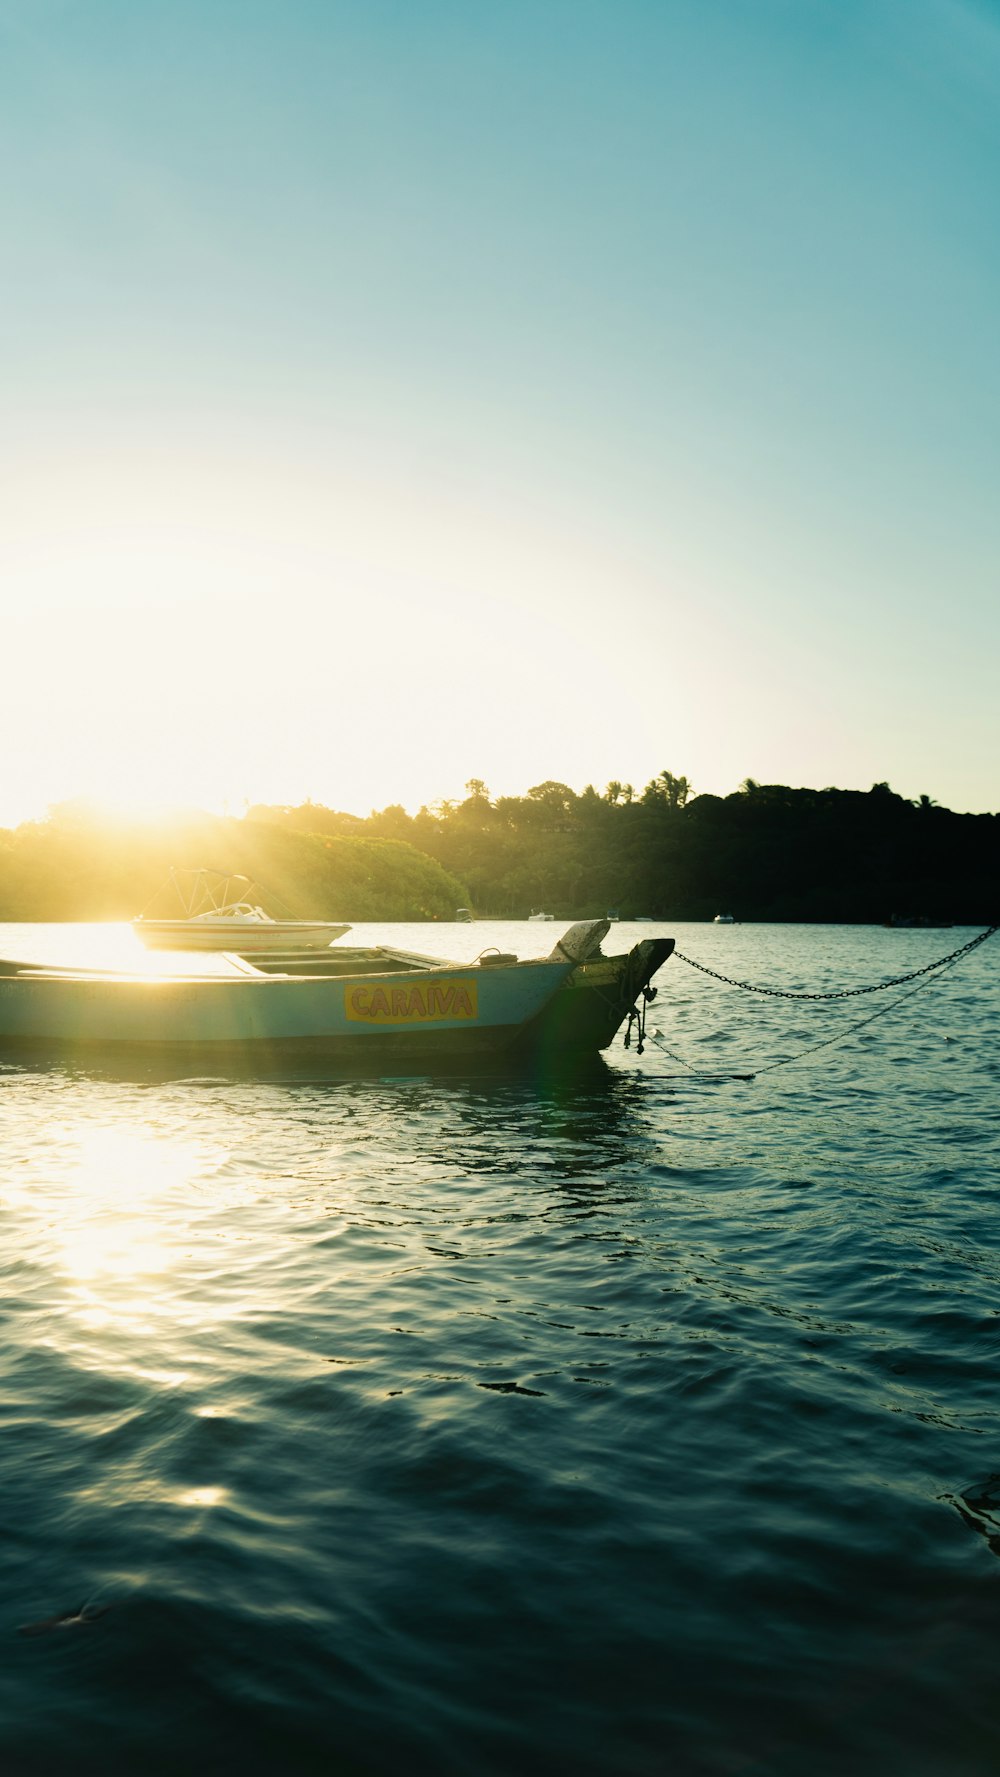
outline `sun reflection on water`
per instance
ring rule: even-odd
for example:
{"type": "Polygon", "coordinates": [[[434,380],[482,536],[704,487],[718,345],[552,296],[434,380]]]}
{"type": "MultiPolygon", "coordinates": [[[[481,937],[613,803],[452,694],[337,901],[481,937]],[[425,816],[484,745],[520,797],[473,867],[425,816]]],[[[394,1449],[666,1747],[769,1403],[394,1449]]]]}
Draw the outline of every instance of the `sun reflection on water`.
{"type": "Polygon", "coordinates": [[[81,1135],[75,1163],[70,1165],[68,1182],[71,1186],[62,1229],[63,1257],[67,1271],[82,1282],[108,1276],[117,1279],[147,1277],[167,1270],[174,1254],[164,1239],[155,1206],[190,1178],[204,1158],[196,1144],[163,1139],[138,1129],[117,1127],[102,1127],[81,1135]]]}
{"type": "Polygon", "coordinates": [[[228,1496],[228,1489],[220,1486],[207,1485],[187,1489],[176,1495],[173,1502],[181,1506],[211,1508],[223,1503],[228,1496]]]}
{"type": "Polygon", "coordinates": [[[172,1363],[163,1343],[167,1325],[190,1318],[191,1222],[196,1205],[185,1203],[196,1180],[217,1170],[219,1157],[198,1141],[166,1135],[134,1123],[119,1122],[49,1129],[57,1176],[50,1175],[51,1203],[59,1219],[46,1225],[53,1267],[62,1280],[63,1320],[55,1341],[86,1367],[121,1367],[127,1348],[133,1347],[125,1368],[161,1385],[177,1387],[188,1379],[187,1366],[172,1363]]]}

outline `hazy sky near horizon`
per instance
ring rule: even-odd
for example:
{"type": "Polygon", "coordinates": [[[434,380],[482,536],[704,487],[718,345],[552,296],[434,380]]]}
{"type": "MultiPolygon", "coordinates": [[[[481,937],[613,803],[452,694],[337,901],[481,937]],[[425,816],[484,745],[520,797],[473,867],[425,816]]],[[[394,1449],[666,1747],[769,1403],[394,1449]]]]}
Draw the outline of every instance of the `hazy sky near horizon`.
{"type": "Polygon", "coordinates": [[[516,794],[543,779],[644,782],[665,767],[720,795],[743,780],[867,788],[877,779],[962,810],[999,810],[998,669],[1000,653],[1000,3],[991,0],[305,0],[0,0],[0,106],[3,401],[0,405],[0,579],[3,656],[1,826],[75,795],[216,807],[312,799],[353,811],[456,795],[471,776],[516,794]]]}

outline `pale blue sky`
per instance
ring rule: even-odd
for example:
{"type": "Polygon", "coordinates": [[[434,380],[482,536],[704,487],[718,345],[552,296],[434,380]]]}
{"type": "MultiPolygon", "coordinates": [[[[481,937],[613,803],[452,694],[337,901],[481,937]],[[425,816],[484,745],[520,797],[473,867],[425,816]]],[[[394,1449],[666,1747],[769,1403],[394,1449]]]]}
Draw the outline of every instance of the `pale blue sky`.
{"type": "Polygon", "coordinates": [[[7,761],[0,824],[81,792],[204,803],[312,798],[355,809],[456,794],[470,775],[511,793],[551,775],[579,786],[673,770],[719,794],[756,779],[867,788],[876,778],[963,809],[1000,809],[997,661],[1000,657],[1000,0],[505,0],[500,4],[310,0],[0,0],[0,112],[3,402],[0,408],[0,564],[9,659],[0,729],[7,761]]]}

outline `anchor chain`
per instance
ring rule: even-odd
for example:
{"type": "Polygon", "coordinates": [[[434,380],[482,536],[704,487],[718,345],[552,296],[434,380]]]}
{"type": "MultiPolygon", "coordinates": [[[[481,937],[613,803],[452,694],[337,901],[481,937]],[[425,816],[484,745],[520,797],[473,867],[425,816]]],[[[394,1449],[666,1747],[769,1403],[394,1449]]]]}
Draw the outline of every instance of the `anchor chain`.
{"type": "Polygon", "coordinates": [[[796,993],[757,987],[724,976],[682,955],[680,959],[730,985],[776,997],[796,999],[823,1000],[852,997],[916,981],[917,985],[893,1001],[831,1036],[808,1046],[793,1056],[782,1057],[745,1074],[707,1075],[698,1070],[666,1045],[659,1030],[653,1030],[652,1038],[669,1056],[696,1077],[752,1081],[758,1076],[795,1064],[825,1048],[841,1043],[861,1029],[889,1013],[927,987],[938,972],[943,972],[994,934],[1000,927],[992,925],[950,954],[904,976],[863,988],[825,994],[796,993]]]}
{"type": "Polygon", "coordinates": [[[969,953],[996,933],[1000,926],[993,924],[951,953],[907,974],[862,987],[824,992],[807,992],[766,987],[730,977],[703,964],[675,949],[672,954],[683,963],[725,984],[748,992],[785,999],[813,1001],[825,1001],[855,997],[906,984],[915,979],[951,965],[964,955],[969,953]]]}

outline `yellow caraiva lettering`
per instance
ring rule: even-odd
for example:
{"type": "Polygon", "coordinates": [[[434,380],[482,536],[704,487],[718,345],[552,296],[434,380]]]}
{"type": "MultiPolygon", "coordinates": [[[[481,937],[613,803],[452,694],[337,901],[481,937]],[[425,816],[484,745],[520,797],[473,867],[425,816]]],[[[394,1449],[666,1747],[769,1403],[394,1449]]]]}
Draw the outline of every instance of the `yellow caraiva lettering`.
{"type": "Polygon", "coordinates": [[[478,982],[474,979],[447,979],[404,986],[392,985],[388,990],[383,986],[353,985],[345,988],[344,1009],[348,1021],[382,1025],[421,1024],[445,1020],[478,1019],[478,982]]]}

